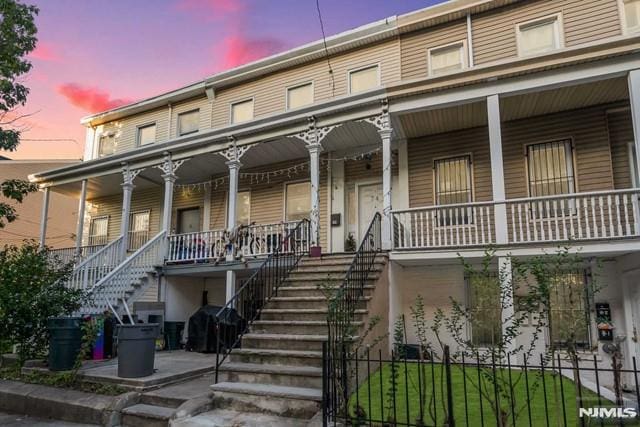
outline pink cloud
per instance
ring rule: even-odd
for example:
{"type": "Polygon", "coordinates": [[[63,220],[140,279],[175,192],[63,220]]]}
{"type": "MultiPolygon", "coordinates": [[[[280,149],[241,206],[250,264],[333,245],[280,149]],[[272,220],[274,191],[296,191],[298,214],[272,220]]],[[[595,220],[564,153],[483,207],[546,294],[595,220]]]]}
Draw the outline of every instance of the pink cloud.
{"type": "Polygon", "coordinates": [[[177,10],[193,14],[201,18],[208,19],[219,19],[231,13],[239,12],[244,10],[245,6],[242,0],[179,0],[175,5],[177,10]]]}
{"type": "Polygon", "coordinates": [[[57,47],[52,43],[42,41],[38,41],[36,47],[29,55],[29,57],[35,59],[43,61],[60,61],[61,57],[57,51],[57,47]]]}
{"type": "Polygon", "coordinates": [[[216,68],[222,70],[231,68],[266,57],[275,53],[283,50],[285,46],[283,42],[274,38],[267,38],[253,39],[240,35],[232,35],[224,38],[220,44],[216,46],[216,55],[222,58],[216,64],[216,68]]]}
{"type": "Polygon", "coordinates": [[[112,99],[110,94],[96,87],[84,86],[74,83],[67,83],[57,87],[57,91],[68,100],[71,104],[88,112],[93,113],[109,110],[132,102],[132,99],[112,99]]]}

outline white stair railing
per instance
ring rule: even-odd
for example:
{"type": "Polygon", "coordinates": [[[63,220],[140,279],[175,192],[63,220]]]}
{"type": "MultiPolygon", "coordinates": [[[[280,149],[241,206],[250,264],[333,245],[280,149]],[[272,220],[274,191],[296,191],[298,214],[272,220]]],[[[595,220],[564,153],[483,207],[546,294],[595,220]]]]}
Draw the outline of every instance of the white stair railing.
{"type": "Polygon", "coordinates": [[[127,301],[136,289],[134,284],[139,283],[142,278],[149,273],[153,272],[154,268],[163,262],[166,249],[166,243],[165,232],[163,231],[152,238],[98,282],[90,289],[93,299],[93,305],[90,307],[85,307],[83,312],[102,312],[108,309],[108,303],[114,306],[118,305],[119,300],[127,301]]]}
{"type": "Polygon", "coordinates": [[[67,287],[75,289],[89,289],[122,262],[123,258],[123,251],[121,251],[121,246],[125,240],[121,235],[119,238],[111,242],[87,258],[76,266],[67,282],[67,287]]]}

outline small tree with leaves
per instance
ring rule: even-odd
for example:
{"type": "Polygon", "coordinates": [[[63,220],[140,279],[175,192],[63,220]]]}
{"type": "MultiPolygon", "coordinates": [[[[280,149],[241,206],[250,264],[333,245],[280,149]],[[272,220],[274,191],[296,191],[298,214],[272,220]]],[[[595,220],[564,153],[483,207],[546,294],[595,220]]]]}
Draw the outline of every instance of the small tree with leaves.
{"type": "MultiPolygon", "coordinates": [[[[18,110],[26,104],[29,89],[22,82],[22,77],[30,71],[33,66],[26,57],[35,48],[37,40],[36,35],[37,31],[33,17],[39,12],[37,7],[23,4],[15,0],[0,0],[0,150],[12,152],[16,150],[19,144],[21,132],[25,130],[24,119],[27,115],[18,110]]],[[[21,203],[26,195],[37,190],[37,186],[22,180],[12,179],[0,183],[0,192],[6,201],[0,200],[0,228],[4,227],[7,222],[12,222],[17,218],[16,209],[9,201],[21,203]]]]}

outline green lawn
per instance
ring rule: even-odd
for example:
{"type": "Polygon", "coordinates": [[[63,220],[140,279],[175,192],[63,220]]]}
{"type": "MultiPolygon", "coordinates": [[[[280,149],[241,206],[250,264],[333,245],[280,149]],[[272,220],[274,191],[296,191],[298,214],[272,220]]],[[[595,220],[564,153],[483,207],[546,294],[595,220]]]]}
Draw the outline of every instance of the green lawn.
{"type": "MultiPolygon", "coordinates": [[[[526,377],[522,371],[512,370],[511,381],[514,391],[513,395],[515,411],[511,411],[511,400],[510,393],[500,396],[499,400],[508,420],[506,426],[547,426],[547,415],[551,426],[580,426],[575,407],[576,390],[572,381],[566,378],[562,379],[563,395],[561,391],[560,376],[545,372],[544,376],[538,371],[529,371],[526,377]],[[545,394],[543,390],[543,379],[547,390],[545,411],[545,394]],[[562,394],[564,399],[566,422],[563,414],[562,394]],[[530,416],[526,403],[530,400],[530,416]],[[516,414],[514,424],[512,412],[516,414]]],[[[403,363],[396,364],[397,375],[396,388],[396,404],[395,419],[401,424],[416,425],[422,410],[424,425],[431,426],[446,426],[446,386],[443,380],[444,370],[440,365],[423,365],[424,375],[418,372],[418,364],[408,362],[406,370],[403,363]],[[419,378],[423,378],[426,385],[426,405],[420,405],[419,378]]],[[[481,370],[481,387],[492,396],[480,399],[478,389],[478,371],[473,367],[466,367],[466,374],[457,366],[451,366],[452,390],[455,421],[457,426],[496,426],[495,411],[491,409],[495,402],[493,382],[484,377],[492,374],[491,369],[481,370]],[[465,379],[466,381],[466,409],[465,406],[465,379]]],[[[391,389],[391,364],[386,364],[371,375],[368,382],[361,383],[358,392],[352,395],[349,403],[351,415],[355,418],[358,406],[373,420],[378,420],[378,425],[394,416],[391,389]]],[[[615,406],[614,403],[603,400],[599,403],[597,395],[582,387],[582,407],[615,406]]],[[[508,369],[495,372],[508,384],[508,369]]],[[[599,421],[585,419],[585,425],[600,425],[599,421]]],[[[624,425],[640,425],[628,422],[624,425]]]]}

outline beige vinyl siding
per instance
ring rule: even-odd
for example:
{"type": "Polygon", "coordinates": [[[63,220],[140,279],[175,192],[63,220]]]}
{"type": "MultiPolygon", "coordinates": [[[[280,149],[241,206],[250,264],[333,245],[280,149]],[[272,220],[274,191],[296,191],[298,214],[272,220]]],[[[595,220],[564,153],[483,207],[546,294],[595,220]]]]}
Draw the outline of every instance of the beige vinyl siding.
{"type": "MultiPolygon", "coordinates": [[[[134,190],[131,205],[131,213],[135,212],[149,210],[150,214],[149,236],[152,237],[158,233],[160,228],[162,200],[162,188],[153,188],[142,191],[134,190]]],[[[122,200],[122,195],[115,195],[94,199],[87,201],[92,205],[89,213],[91,217],[108,216],[108,240],[111,241],[115,239],[120,235],[122,200]]]]}
{"type": "Polygon", "coordinates": [[[227,196],[228,192],[220,187],[218,189],[212,190],[211,199],[210,226],[211,230],[218,230],[225,229],[226,225],[227,209],[227,196]]]}
{"type": "Polygon", "coordinates": [[[173,105],[170,140],[178,137],[178,116],[183,113],[197,109],[199,109],[199,132],[210,129],[212,128],[211,121],[211,112],[212,104],[204,94],[202,97],[196,98],[173,105]]]}
{"type": "Polygon", "coordinates": [[[507,198],[528,197],[526,173],[525,148],[526,144],[545,142],[561,139],[571,138],[573,142],[576,171],[576,188],[578,192],[586,192],[613,189],[613,178],[611,158],[611,152],[608,136],[605,110],[601,107],[596,108],[570,111],[504,123],[502,127],[504,166],[506,193],[507,198]]]}
{"type": "Polygon", "coordinates": [[[138,127],[141,126],[154,123],[156,124],[156,143],[168,141],[168,108],[163,108],[149,112],[129,117],[116,122],[105,125],[105,130],[114,130],[116,133],[116,153],[127,151],[137,147],[138,127]]]}
{"type": "Polygon", "coordinates": [[[285,111],[286,88],[308,82],[313,81],[314,87],[314,102],[324,101],[334,97],[347,95],[347,72],[352,69],[374,64],[380,64],[381,85],[399,81],[400,77],[399,44],[397,38],[378,44],[360,48],[350,52],[332,57],[331,62],[335,84],[335,92],[332,96],[331,79],[327,69],[326,60],[320,60],[294,68],[263,77],[254,81],[227,88],[222,88],[216,91],[216,98],[213,105],[213,128],[221,127],[230,124],[230,103],[254,97],[254,117],[257,118],[285,111]]]}
{"type": "Polygon", "coordinates": [[[607,114],[607,120],[611,147],[614,185],[616,189],[624,189],[632,187],[629,152],[629,144],[633,143],[634,139],[631,115],[629,109],[624,110],[620,110],[607,114]]]}
{"type": "Polygon", "coordinates": [[[620,17],[619,19],[617,0],[540,0],[538,1],[525,1],[477,15],[472,17],[472,24],[474,55],[474,64],[481,64],[517,56],[516,35],[516,24],[540,18],[562,12],[562,27],[561,32],[564,36],[564,46],[569,47],[600,40],[621,34],[620,17]]]}
{"type": "Polygon", "coordinates": [[[428,50],[437,47],[461,41],[466,41],[467,35],[466,20],[460,20],[431,28],[407,34],[401,36],[400,44],[401,54],[402,79],[408,79],[424,77],[428,76],[428,50]]]}

